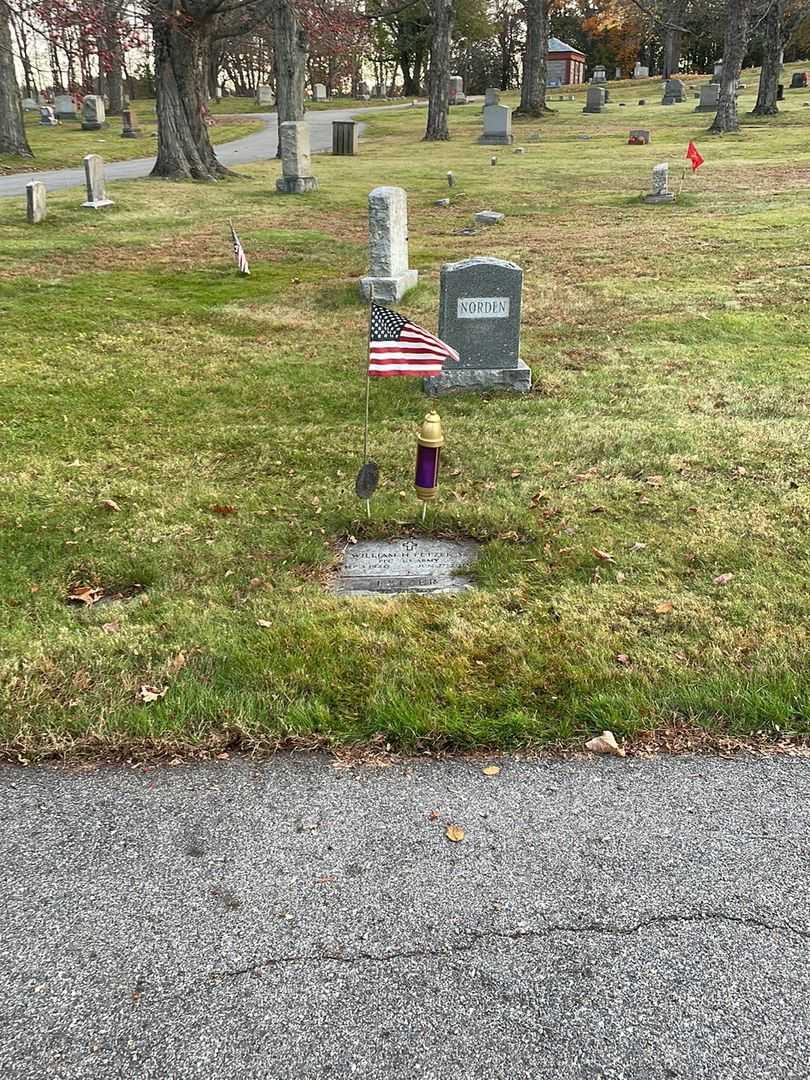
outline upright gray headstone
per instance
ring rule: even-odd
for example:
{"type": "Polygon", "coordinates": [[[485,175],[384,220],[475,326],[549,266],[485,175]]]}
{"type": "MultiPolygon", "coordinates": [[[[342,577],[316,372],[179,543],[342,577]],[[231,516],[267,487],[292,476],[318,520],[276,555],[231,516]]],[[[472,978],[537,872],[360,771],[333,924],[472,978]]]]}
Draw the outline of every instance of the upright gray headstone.
{"type": "Polygon", "coordinates": [[[327,100],[327,94],[326,85],[318,83],[314,85],[313,92],[313,99],[318,102],[325,101],[327,100]]]}
{"type": "Polygon", "coordinates": [[[272,105],[274,101],[272,87],[263,84],[259,84],[256,89],[256,96],[255,100],[258,105],[272,105]]]}
{"type": "Polygon", "coordinates": [[[674,78],[666,80],[662,102],[663,105],[670,105],[676,103],[682,103],[685,99],[686,88],[684,81],[674,78]]]}
{"type": "Polygon", "coordinates": [[[481,390],[500,389],[524,392],[531,390],[531,372],[520,356],[520,331],[523,271],[514,263],[488,257],[478,257],[444,265],[441,272],[439,326],[439,337],[459,353],[461,362],[446,360],[442,375],[425,380],[425,390],[433,394],[459,389],[481,390]]]}
{"type": "Polygon", "coordinates": [[[583,112],[588,113],[601,113],[605,107],[605,90],[602,86],[593,85],[588,87],[586,95],[586,103],[583,112]]]}
{"type": "Polygon", "coordinates": [[[357,96],[359,99],[366,100],[370,98],[370,88],[368,82],[362,81],[358,84],[357,91],[357,96]]]}
{"type": "Polygon", "coordinates": [[[485,95],[484,106],[499,104],[499,99],[500,91],[496,88],[487,88],[485,91],[485,95]]]}
{"type": "Polygon", "coordinates": [[[38,110],[39,106],[36,100],[30,97],[27,97],[22,100],[22,107],[25,112],[34,112],[38,110]]]}
{"type": "Polygon", "coordinates": [[[623,75],[621,66],[615,68],[614,76],[615,80],[621,80],[623,75]]]}
{"type": "Polygon", "coordinates": [[[700,87],[699,96],[699,103],[695,109],[698,112],[712,112],[716,111],[719,103],[720,89],[720,85],[716,83],[711,83],[706,86],[700,87]]]}
{"type": "Polygon", "coordinates": [[[402,188],[382,186],[371,191],[368,198],[369,274],[360,279],[360,291],[363,298],[395,302],[418,283],[418,271],[409,267],[407,204],[406,192],[402,188]]]}
{"type": "Polygon", "coordinates": [[[485,145],[509,145],[513,142],[512,127],[512,109],[504,105],[495,104],[483,106],[483,132],[478,141],[485,145]]]}
{"type": "Polygon", "coordinates": [[[649,67],[636,62],[633,74],[633,79],[649,78],[649,67]]]}
{"type": "Polygon", "coordinates": [[[463,78],[457,74],[449,77],[448,90],[449,105],[466,103],[466,98],[464,90],[463,78]]]}
{"type": "Polygon", "coordinates": [[[84,99],[82,105],[82,117],[81,126],[82,130],[98,130],[106,123],[106,113],[104,101],[102,97],[95,95],[87,95],[84,99]]]}
{"type": "Polygon", "coordinates": [[[122,132],[121,134],[123,138],[137,138],[140,134],[140,130],[137,125],[138,123],[136,113],[129,107],[123,110],[122,119],[122,132]]]}
{"type": "Polygon", "coordinates": [[[717,82],[719,83],[722,77],[723,62],[722,58],[714,62],[713,75],[712,82],[717,82]]]}
{"type": "Polygon", "coordinates": [[[37,224],[44,220],[47,215],[47,190],[45,184],[39,181],[31,181],[26,186],[27,219],[30,224],[37,224]]]}
{"type": "Polygon", "coordinates": [[[652,180],[651,191],[648,195],[644,196],[644,202],[653,205],[671,203],[675,201],[675,195],[669,191],[668,182],[668,163],[660,163],[653,168],[652,173],[652,180]]]}
{"type": "Polygon", "coordinates": [[[56,117],[53,107],[48,105],[40,106],[40,124],[46,126],[57,126],[59,122],[56,117]]]}
{"type": "Polygon", "coordinates": [[[85,208],[99,209],[114,204],[107,197],[104,170],[104,162],[100,156],[91,154],[86,156],[83,160],[85,172],[87,200],[81,205],[85,208]]]}
{"type": "Polygon", "coordinates": [[[607,81],[606,67],[603,65],[597,65],[594,69],[592,77],[592,83],[603,83],[607,81]]]}
{"type": "Polygon", "coordinates": [[[54,101],[54,109],[57,119],[62,120],[76,120],[76,109],[74,101],[71,95],[60,94],[55,96],[54,101]]]}
{"type": "Polygon", "coordinates": [[[318,186],[318,181],[312,174],[309,130],[306,121],[282,123],[279,128],[281,144],[282,176],[277,179],[276,186],[279,193],[298,194],[314,191],[318,186]]]}

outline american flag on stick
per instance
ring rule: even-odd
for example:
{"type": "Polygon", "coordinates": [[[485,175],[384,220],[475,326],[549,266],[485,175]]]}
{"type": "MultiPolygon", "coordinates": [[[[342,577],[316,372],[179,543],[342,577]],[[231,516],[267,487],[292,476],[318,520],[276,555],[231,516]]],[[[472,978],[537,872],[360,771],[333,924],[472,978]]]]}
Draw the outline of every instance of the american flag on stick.
{"type": "Polygon", "coordinates": [[[429,377],[441,374],[444,362],[448,357],[459,363],[459,353],[428,331],[418,326],[402,315],[372,303],[369,333],[369,354],[368,377],[416,376],[429,377]]]}
{"type": "Polygon", "coordinates": [[[229,221],[230,228],[236,262],[239,273],[248,276],[250,275],[249,264],[240,240],[233,227],[233,223],[229,221]]]}

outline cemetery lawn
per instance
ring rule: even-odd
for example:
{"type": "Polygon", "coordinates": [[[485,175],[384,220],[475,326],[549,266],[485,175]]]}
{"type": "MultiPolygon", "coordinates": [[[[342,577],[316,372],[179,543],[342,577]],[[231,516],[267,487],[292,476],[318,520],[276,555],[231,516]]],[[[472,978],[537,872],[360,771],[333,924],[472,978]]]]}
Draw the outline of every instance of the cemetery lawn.
{"type": "MultiPolygon", "coordinates": [[[[138,117],[140,136],[134,139],[121,138],[121,117],[109,117],[106,128],[98,131],[82,131],[80,122],[60,124],[56,129],[39,125],[38,114],[26,113],[26,131],[34,159],[0,156],[0,175],[63,168],[81,168],[83,156],[92,153],[100,154],[107,163],[155,156],[157,143],[155,135],[157,129],[153,109],[154,102],[134,102],[133,106],[138,117]]],[[[226,115],[218,116],[210,131],[213,144],[232,141],[261,130],[264,125],[260,119],[226,115]]]]}
{"type": "MultiPolygon", "coordinates": [[[[511,747],[575,741],[606,728],[638,745],[678,728],[718,736],[782,738],[810,733],[810,441],[809,338],[810,117],[807,92],[789,92],[781,117],[719,140],[703,133],[711,119],[685,106],[638,108],[639,87],[624,84],[605,115],[583,116],[581,97],[541,123],[515,125],[524,156],[476,145],[480,106],[454,108],[450,144],[422,144],[423,109],[373,116],[356,158],[315,157],[321,191],[300,198],[275,195],[276,162],[245,168],[252,178],[215,184],[111,183],[115,206],[98,215],[79,209],[80,190],[52,193],[46,223],[28,228],[21,200],[0,200],[0,325],[2,412],[0,423],[0,743],[9,755],[261,746],[381,740],[397,747],[511,747]],[[537,381],[531,396],[450,396],[439,401],[447,438],[440,495],[423,528],[412,486],[415,426],[428,407],[417,380],[381,379],[371,394],[371,449],[383,476],[369,522],[352,491],[362,444],[366,309],[356,298],[356,281],[366,268],[366,194],[378,183],[399,183],[409,191],[411,256],[422,282],[399,308],[435,330],[440,264],[482,253],[514,260],[525,269],[523,353],[537,381]],[[324,588],[346,546],[359,538],[424,534],[483,540],[476,591],[454,598],[341,599],[324,588]],[[653,164],[669,159],[675,185],[690,137],[708,161],[673,208],[641,206],[653,164]],[[251,278],[235,276],[227,229],[232,216],[251,260],[251,278]],[[460,235],[479,208],[506,212],[502,227],[460,235]],[[436,208],[449,168],[459,177],[451,209],[436,208]],[[626,146],[629,127],[652,128],[652,147],[626,146]],[[67,602],[71,591],[103,590],[105,603],[67,602]]],[[[749,74],[742,108],[751,108],[756,81],[749,74]]]]}

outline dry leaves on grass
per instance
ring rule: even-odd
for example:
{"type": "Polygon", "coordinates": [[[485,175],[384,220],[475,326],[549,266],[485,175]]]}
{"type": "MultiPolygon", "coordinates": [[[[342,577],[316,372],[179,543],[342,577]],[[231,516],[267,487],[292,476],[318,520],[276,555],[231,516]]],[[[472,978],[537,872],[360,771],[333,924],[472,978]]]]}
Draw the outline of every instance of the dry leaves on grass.
{"type": "Polygon", "coordinates": [[[451,824],[446,827],[446,838],[452,842],[459,842],[465,839],[465,831],[463,827],[451,824]]]}
{"type": "Polygon", "coordinates": [[[656,605],[654,610],[656,614],[663,615],[672,613],[674,609],[674,604],[670,601],[665,601],[656,605]]]}
{"type": "Polygon", "coordinates": [[[722,586],[729,584],[733,578],[733,573],[724,573],[714,577],[713,582],[715,585],[722,586]]]}
{"type": "Polygon", "coordinates": [[[99,601],[104,595],[104,589],[99,587],[83,586],[72,586],[67,597],[68,602],[81,603],[88,607],[93,605],[99,601]]]}
{"type": "Polygon", "coordinates": [[[589,751],[600,754],[625,757],[625,750],[619,746],[612,732],[608,730],[604,730],[601,735],[586,741],[585,746],[589,751]]]}
{"type": "Polygon", "coordinates": [[[136,694],[136,699],[141,702],[147,704],[162,699],[168,691],[168,687],[161,687],[149,685],[142,685],[138,690],[136,694]]]}
{"type": "Polygon", "coordinates": [[[110,499],[106,499],[100,502],[99,507],[102,509],[114,512],[120,512],[120,507],[114,500],[110,499]]]}
{"type": "Polygon", "coordinates": [[[215,504],[210,507],[212,513],[222,516],[234,515],[238,512],[236,506],[231,504],[215,504]]]}
{"type": "Polygon", "coordinates": [[[592,552],[599,560],[609,563],[615,563],[615,558],[609,553],[596,547],[592,547],[592,552]]]}

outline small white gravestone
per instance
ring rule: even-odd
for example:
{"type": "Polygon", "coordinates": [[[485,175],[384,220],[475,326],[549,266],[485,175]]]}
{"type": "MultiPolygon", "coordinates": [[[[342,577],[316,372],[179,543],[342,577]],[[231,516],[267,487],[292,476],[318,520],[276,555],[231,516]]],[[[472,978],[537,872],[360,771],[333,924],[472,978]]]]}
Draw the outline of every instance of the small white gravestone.
{"type": "Polygon", "coordinates": [[[406,292],[415,287],[418,281],[418,270],[409,268],[407,201],[406,193],[403,188],[382,186],[371,191],[368,198],[369,274],[360,279],[360,292],[362,297],[391,302],[399,301],[406,292]]]}
{"type": "Polygon", "coordinates": [[[47,215],[47,192],[45,184],[39,181],[31,181],[26,186],[27,219],[30,224],[37,224],[44,220],[47,215]]]}
{"type": "Polygon", "coordinates": [[[40,106],[40,125],[49,126],[57,126],[59,122],[56,117],[53,107],[48,105],[40,106]]]}
{"type": "Polygon", "coordinates": [[[76,120],[76,108],[72,95],[60,94],[55,96],[54,101],[54,109],[57,120],[76,120]]]}
{"type": "Polygon", "coordinates": [[[318,83],[314,85],[313,97],[316,102],[327,101],[327,94],[326,85],[318,83]]]}
{"type": "Polygon", "coordinates": [[[276,188],[281,194],[299,194],[315,191],[318,187],[318,181],[312,174],[309,130],[306,122],[302,121],[281,123],[279,130],[281,143],[282,176],[277,179],[276,188]]]}
{"type": "Polygon", "coordinates": [[[273,92],[272,87],[265,85],[258,85],[256,91],[256,104],[261,105],[273,105],[273,92]]]}
{"type": "Polygon", "coordinates": [[[82,208],[100,209],[104,207],[113,205],[112,201],[107,198],[103,159],[99,156],[91,154],[86,156],[83,160],[85,172],[87,200],[82,204],[82,208]]]}
{"type": "Polygon", "coordinates": [[[513,142],[512,127],[512,110],[505,105],[493,104],[484,106],[483,113],[484,128],[478,142],[485,145],[509,145],[513,142]]]}
{"type": "Polygon", "coordinates": [[[649,67],[640,63],[636,63],[633,74],[633,79],[645,79],[649,77],[649,67]]]}
{"type": "Polygon", "coordinates": [[[671,203],[675,201],[675,195],[669,191],[668,182],[668,163],[660,163],[653,168],[652,173],[652,177],[651,192],[644,197],[644,202],[653,205],[671,203]]]}
{"type": "Polygon", "coordinates": [[[106,113],[104,101],[102,97],[95,95],[87,95],[84,99],[82,105],[82,117],[81,126],[82,130],[98,130],[106,123],[106,113]]]}

